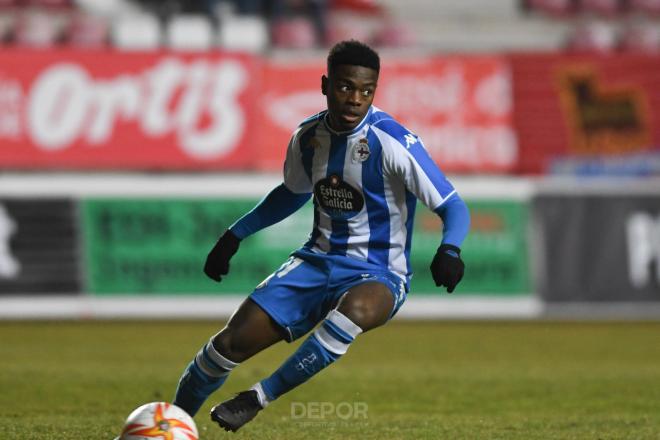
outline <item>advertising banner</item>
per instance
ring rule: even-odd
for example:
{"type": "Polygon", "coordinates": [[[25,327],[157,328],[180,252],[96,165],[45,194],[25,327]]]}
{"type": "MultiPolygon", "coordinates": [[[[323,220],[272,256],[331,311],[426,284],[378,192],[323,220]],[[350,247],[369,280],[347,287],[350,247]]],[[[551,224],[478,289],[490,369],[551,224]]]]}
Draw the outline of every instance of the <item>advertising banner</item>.
{"type": "Polygon", "coordinates": [[[645,301],[660,301],[660,198],[656,195],[548,195],[536,196],[533,202],[533,225],[540,241],[540,255],[543,271],[539,277],[539,291],[545,301],[552,302],[618,301],[622,302],[645,301]]]}
{"type": "Polygon", "coordinates": [[[80,262],[78,246],[78,231],[75,206],[72,201],[63,199],[16,199],[2,198],[0,202],[0,295],[31,294],[69,294],[81,291],[80,278],[80,262]]]}
{"type": "MultiPolygon", "coordinates": [[[[52,51],[22,51],[7,49],[0,52],[0,166],[13,168],[98,169],[248,169],[277,170],[281,168],[289,137],[301,121],[325,108],[325,98],[321,93],[321,75],[325,73],[325,60],[318,58],[306,61],[259,58],[244,54],[220,53],[198,55],[162,52],[130,53],[64,50],[52,51]]],[[[390,58],[382,69],[375,103],[421,136],[432,156],[445,172],[509,172],[517,166],[518,148],[513,126],[510,70],[505,58],[490,56],[461,56],[441,57],[390,58]]]]}
{"type": "Polygon", "coordinates": [[[258,60],[248,55],[216,53],[200,55],[161,52],[125,53],[110,51],[78,51],[72,50],[38,51],[3,49],[0,55],[0,166],[14,168],[101,169],[245,169],[253,160],[248,131],[252,124],[254,98],[252,94],[259,90],[258,60]]]}
{"type": "Polygon", "coordinates": [[[231,274],[218,283],[207,278],[202,270],[207,254],[224,230],[256,204],[258,199],[169,199],[91,199],[82,202],[87,269],[87,288],[91,294],[223,293],[247,293],[283,263],[291,252],[305,241],[312,224],[311,204],[293,216],[243,241],[239,251],[231,260],[231,274]]]}
{"type": "MultiPolygon", "coordinates": [[[[510,70],[505,58],[492,56],[406,57],[388,57],[381,70],[374,104],[397,119],[410,129],[420,135],[431,155],[445,172],[509,172],[517,166],[518,148],[513,126],[510,70]]],[[[281,169],[289,138],[300,122],[326,108],[325,98],[321,93],[321,77],[326,71],[325,60],[297,62],[276,59],[267,61],[264,72],[264,89],[260,95],[257,166],[262,169],[281,169]]]]}
{"type": "MultiPolygon", "coordinates": [[[[246,294],[284,262],[290,253],[305,242],[312,227],[312,204],[308,203],[296,214],[244,240],[238,253],[232,258],[230,274],[220,284],[207,279],[202,270],[206,256],[220,234],[238,218],[253,207],[258,199],[90,199],[83,202],[84,246],[87,265],[87,290],[93,294],[184,294],[191,293],[246,294]]],[[[529,292],[527,243],[526,234],[527,206],[518,202],[490,201],[469,201],[473,222],[472,231],[462,250],[469,272],[456,292],[500,295],[517,295],[529,292]]],[[[420,206],[417,214],[412,252],[414,276],[411,285],[412,293],[441,293],[433,283],[428,267],[440,242],[442,226],[437,215],[420,206]]]]}
{"type": "Polygon", "coordinates": [[[654,56],[630,55],[602,56],[539,54],[523,54],[511,56],[515,123],[520,149],[520,171],[526,173],[591,174],[651,174],[660,171],[660,94],[657,87],[660,82],[660,58],[654,56]]]}

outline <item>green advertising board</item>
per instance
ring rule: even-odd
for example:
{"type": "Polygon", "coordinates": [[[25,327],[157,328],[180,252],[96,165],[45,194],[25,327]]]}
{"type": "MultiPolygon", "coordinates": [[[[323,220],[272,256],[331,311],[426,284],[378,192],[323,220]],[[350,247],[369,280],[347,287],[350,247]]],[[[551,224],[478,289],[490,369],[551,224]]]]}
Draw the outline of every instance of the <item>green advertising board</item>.
{"type": "MultiPolygon", "coordinates": [[[[86,289],[93,294],[205,294],[219,293],[246,294],[283,263],[291,252],[305,242],[311,229],[313,216],[311,202],[289,218],[244,240],[239,251],[232,260],[230,274],[219,284],[203,276],[202,269],[207,254],[221,233],[238,218],[253,207],[259,199],[89,199],[82,202],[86,289]]],[[[463,254],[467,269],[465,278],[457,290],[462,293],[497,294],[518,294],[529,292],[526,236],[527,206],[518,202],[500,201],[468,201],[473,219],[471,232],[463,247],[463,254]]],[[[441,223],[437,216],[420,205],[416,219],[412,255],[414,274],[411,289],[414,293],[429,293],[438,292],[431,279],[428,267],[441,238],[441,223]]]]}
{"type": "Polygon", "coordinates": [[[82,209],[87,267],[87,289],[94,294],[229,293],[248,293],[261,281],[284,262],[291,251],[305,241],[312,225],[311,204],[289,218],[243,241],[240,250],[231,261],[231,274],[218,283],[207,278],[201,271],[207,254],[223,231],[257,203],[258,199],[224,199],[220,200],[200,199],[95,199],[83,201],[82,209]]]}

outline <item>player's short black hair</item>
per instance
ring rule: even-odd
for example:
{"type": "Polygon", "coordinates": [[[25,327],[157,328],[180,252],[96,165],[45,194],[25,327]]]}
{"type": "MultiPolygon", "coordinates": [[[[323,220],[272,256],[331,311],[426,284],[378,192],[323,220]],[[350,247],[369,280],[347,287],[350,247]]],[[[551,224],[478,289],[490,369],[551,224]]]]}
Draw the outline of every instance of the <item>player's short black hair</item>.
{"type": "Polygon", "coordinates": [[[340,65],[354,65],[361,66],[373,69],[378,73],[380,69],[380,59],[377,52],[367,45],[356,40],[345,40],[334,45],[330,50],[327,59],[327,68],[329,73],[335,68],[340,65]]]}

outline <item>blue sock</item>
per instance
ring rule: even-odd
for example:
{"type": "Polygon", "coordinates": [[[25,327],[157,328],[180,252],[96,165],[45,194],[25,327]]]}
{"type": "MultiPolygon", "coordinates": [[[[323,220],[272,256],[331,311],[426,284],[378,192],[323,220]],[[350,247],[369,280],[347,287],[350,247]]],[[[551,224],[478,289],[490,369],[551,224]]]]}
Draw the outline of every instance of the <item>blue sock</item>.
{"type": "Polygon", "coordinates": [[[184,371],[179,381],[173,402],[172,403],[183,409],[192,416],[196,414],[202,405],[213,392],[220,388],[227,378],[230,371],[238,365],[221,355],[213,346],[212,341],[209,341],[197,354],[193,360],[184,371]]]}
{"type": "Polygon", "coordinates": [[[291,357],[286,360],[278,370],[255,386],[263,406],[306,381],[321,370],[341,357],[347,350],[349,346],[362,330],[348,318],[336,310],[332,310],[320,326],[305,340],[291,357]]]}

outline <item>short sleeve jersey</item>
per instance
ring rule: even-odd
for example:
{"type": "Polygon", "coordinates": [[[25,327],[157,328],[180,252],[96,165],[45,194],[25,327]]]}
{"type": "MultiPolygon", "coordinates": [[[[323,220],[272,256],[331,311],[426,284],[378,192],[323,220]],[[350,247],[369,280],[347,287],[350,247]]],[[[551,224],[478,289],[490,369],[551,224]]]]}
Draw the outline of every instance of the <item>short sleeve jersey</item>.
{"type": "Polygon", "coordinates": [[[335,132],[327,124],[327,110],[305,120],[294,133],[289,144],[284,169],[284,184],[293,193],[313,193],[314,209],[314,220],[312,232],[303,247],[315,253],[343,255],[376,264],[398,275],[407,283],[411,275],[410,254],[414,216],[417,199],[434,211],[456,192],[454,188],[428,154],[420,138],[375,106],[371,106],[366,116],[357,127],[349,132],[335,132]]]}

